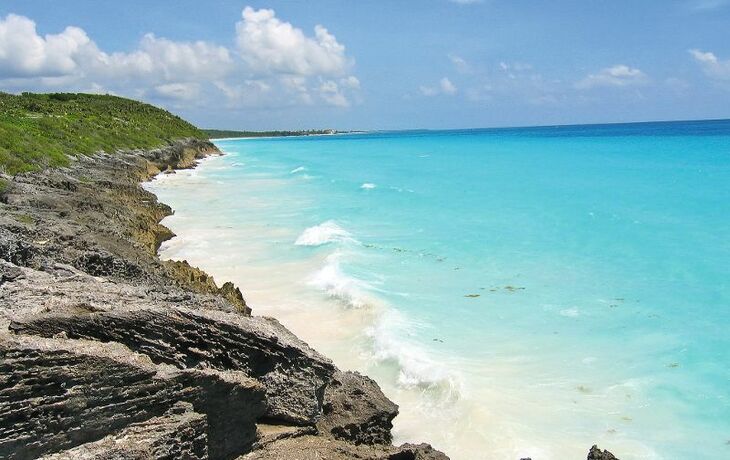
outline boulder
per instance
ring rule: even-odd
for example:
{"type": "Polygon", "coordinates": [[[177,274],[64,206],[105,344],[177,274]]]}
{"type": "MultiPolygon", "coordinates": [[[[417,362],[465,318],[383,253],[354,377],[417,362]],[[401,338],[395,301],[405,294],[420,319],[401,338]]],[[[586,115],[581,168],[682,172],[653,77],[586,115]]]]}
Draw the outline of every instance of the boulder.
{"type": "Polygon", "coordinates": [[[398,406],[387,398],[375,382],[369,378],[354,372],[343,372],[337,371],[325,391],[325,399],[322,418],[317,422],[317,428],[323,433],[327,433],[338,439],[349,441],[358,444],[390,444],[392,440],[392,421],[398,413],[398,406]]]}

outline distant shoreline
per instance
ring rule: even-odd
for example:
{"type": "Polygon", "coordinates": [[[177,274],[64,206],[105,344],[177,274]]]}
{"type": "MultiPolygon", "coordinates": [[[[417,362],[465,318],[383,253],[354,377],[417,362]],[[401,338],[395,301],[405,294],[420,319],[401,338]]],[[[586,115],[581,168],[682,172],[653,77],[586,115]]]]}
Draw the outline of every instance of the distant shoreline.
{"type": "Polygon", "coordinates": [[[244,138],[265,138],[288,137],[317,136],[343,134],[362,133],[366,131],[338,131],[333,129],[317,130],[285,131],[242,131],[228,130],[204,129],[203,131],[208,135],[211,140],[241,139],[244,138]]]}

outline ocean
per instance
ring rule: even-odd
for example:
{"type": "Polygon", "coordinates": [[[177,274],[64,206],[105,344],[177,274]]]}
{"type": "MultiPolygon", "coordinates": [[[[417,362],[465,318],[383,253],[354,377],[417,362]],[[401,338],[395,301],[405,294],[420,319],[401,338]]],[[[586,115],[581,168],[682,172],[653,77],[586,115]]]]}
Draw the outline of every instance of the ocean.
{"type": "Polygon", "coordinates": [[[160,176],[145,186],[176,211],[162,222],[178,235],[161,246],[162,258],[184,259],[214,275],[217,282],[232,281],[240,287],[255,314],[273,316],[344,369],[358,370],[374,378],[401,409],[394,426],[395,442],[428,442],[457,459],[581,459],[595,442],[624,460],[649,459],[703,460],[730,456],[730,121],[679,122],[442,131],[413,131],[215,141],[225,156],[207,158],[195,169],[160,176]]]}

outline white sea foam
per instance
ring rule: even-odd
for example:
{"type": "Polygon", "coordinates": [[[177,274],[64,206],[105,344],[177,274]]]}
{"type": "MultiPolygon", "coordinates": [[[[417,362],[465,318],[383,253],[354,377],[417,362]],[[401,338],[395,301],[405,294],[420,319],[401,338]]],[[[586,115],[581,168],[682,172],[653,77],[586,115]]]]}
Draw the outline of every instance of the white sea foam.
{"type": "Polygon", "coordinates": [[[346,241],[355,242],[350,233],[338,225],[334,221],[330,220],[318,225],[305,229],[299,236],[295,242],[296,245],[303,246],[319,246],[329,243],[346,241]]]}
{"type": "Polygon", "coordinates": [[[391,363],[397,366],[398,371],[396,384],[402,388],[426,390],[433,393],[441,403],[452,402],[459,399],[463,391],[462,380],[456,371],[448,368],[436,359],[423,347],[408,339],[412,332],[412,324],[398,310],[390,309],[385,310],[375,324],[366,332],[372,341],[372,358],[376,361],[382,363],[391,363]]]}
{"type": "Polygon", "coordinates": [[[295,174],[301,172],[306,171],[306,169],[304,166],[300,166],[290,171],[290,174],[295,174]]]}
{"type": "Polygon", "coordinates": [[[377,187],[376,184],[372,183],[363,183],[360,188],[362,189],[369,190],[374,189],[377,187]]]}
{"type": "Polygon", "coordinates": [[[325,265],[308,279],[308,284],[325,292],[331,297],[337,299],[349,308],[363,308],[374,304],[373,299],[367,292],[370,287],[368,283],[362,280],[346,275],[341,269],[339,260],[342,255],[340,252],[336,252],[327,257],[325,265]]]}

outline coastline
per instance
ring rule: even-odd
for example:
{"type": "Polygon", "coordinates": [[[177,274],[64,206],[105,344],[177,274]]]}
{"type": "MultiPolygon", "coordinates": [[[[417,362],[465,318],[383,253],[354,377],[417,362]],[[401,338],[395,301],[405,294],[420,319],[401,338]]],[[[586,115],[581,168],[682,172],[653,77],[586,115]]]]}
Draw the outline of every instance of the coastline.
{"type": "MultiPolygon", "coordinates": [[[[161,262],[156,253],[161,243],[175,235],[158,222],[173,211],[139,185],[162,172],[193,168],[199,159],[222,153],[209,142],[189,139],[162,149],[80,157],[70,167],[15,176],[2,197],[3,214],[0,224],[0,253],[2,273],[0,318],[7,331],[0,333],[0,351],[8,358],[9,371],[23,376],[29,371],[87,392],[89,386],[105,399],[104,409],[90,396],[81,408],[73,401],[51,400],[30,382],[21,382],[24,394],[13,394],[8,403],[23,407],[32,399],[66,408],[65,428],[61,431],[35,411],[36,424],[17,424],[15,436],[0,432],[0,452],[14,458],[61,452],[69,459],[85,450],[103,456],[111,439],[130,439],[149,434],[139,424],[186,426],[186,430],[170,430],[160,442],[167,450],[172,445],[189,449],[191,458],[237,458],[274,458],[279,454],[313,450],[330,458],[448,458],[426,445],[391,446],[390,429],[398,408],[384,397],[373,381],[356,373],[342,372],[273,319],[252,316],[239,289],[227,282],[219,288],[210,276],[185,262],[161,262]],[[50,358],[28,362],[16,357],[62,349],[64,359],[86,364],[86,368],[69,367],[76,377],[70,380],[50,358]],[[159,387],[155,392],[143,381],[148,403],[136,412],[127,408],[138,382],[129,375],[141,372],[150,376],[159,387]],[[113,385],[99,375],[125,382],[125,395],[115,394],[113,385]],[[65,439],[63,432],[72,428],[82,435],[65,439]]],[[[141,447],[130,441],[125,447],[132,450],[141,447]]]]}

